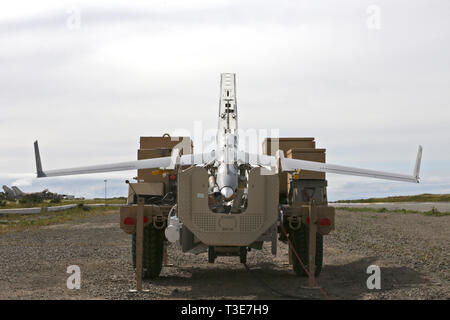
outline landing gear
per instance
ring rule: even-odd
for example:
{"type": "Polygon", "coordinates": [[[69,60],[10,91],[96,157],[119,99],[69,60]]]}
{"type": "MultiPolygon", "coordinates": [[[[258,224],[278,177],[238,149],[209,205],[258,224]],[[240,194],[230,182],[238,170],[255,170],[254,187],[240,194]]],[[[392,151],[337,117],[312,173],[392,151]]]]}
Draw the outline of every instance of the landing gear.
{"type": "MultiPolygon", "coordinates": [[[[299,230],[293,231],[290,232],[290,237],[294,248],[304,265],[309,272],[309,253],[308,255],[309,247],[309,227],[306,225],[302,225],[299,230]]],[[[322,268],[323,256],[323,237],[320,233],[316,233],[316,245],[315,268],[315,277],[319,276],[322,268]]],[[[293,251],[292,254],[293,269],[297,276],[306,277],[307,275],[297,257],[293,251]]]]}
{"type": "MultiPolygon", "coordinates": [[[[158,277],[162,269],[163,260],[163,256],[164,238],[163,230],[157,229],[151,224],[150,224],[144,228],[143,251],[143,279],[152,279],[158,277]]],[[[132,234],[132,253],[133,265],[136,269],[136,234],[132,234]]]]}

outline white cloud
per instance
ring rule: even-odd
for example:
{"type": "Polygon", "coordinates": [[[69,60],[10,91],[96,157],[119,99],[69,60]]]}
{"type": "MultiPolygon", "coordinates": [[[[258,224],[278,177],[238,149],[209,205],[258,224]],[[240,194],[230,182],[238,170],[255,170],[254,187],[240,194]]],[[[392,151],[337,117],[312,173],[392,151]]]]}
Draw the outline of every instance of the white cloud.
{"type": "Polygon", "coordinates": [[[23,178],[16,180],[11,183],[11,185],[16,186],[22,187],[23,186],[31,186],[32,184],[32,178],[23,178]]]}

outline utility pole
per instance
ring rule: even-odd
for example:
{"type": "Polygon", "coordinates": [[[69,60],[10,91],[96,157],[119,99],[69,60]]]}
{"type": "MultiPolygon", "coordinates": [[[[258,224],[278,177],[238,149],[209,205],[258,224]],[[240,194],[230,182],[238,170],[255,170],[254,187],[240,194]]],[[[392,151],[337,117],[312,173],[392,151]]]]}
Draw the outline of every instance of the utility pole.
{"type": "Polygon", "coordinates": [[[107,204],[107,180],[106,179],[104,180],[105,186],[105,208],[107,204]]]}

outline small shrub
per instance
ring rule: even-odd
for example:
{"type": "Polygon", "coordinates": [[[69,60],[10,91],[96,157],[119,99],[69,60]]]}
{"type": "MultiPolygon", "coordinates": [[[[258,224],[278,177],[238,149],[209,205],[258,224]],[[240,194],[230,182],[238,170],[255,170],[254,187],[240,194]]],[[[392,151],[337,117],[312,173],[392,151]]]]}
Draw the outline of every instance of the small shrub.
{"type": "Polygon", "coordinates": [[[79,203],[77,206],[77,208],[82,209],[84,211],[89,211],[90,209],[90,207],[86,206],[82,203],[79,203]]]}
{"type": "Polygon", "coordinates": [[[433,206],[431,210],[429,211],[430,215],[433,215],[437,216],[441,215],[441,213],[437,208],[433,206]]]}
{"type": "Polygon", "coordinates": [[[7,203],[6,201],[0,201],[0,207],[5,207],[7,203]]]}

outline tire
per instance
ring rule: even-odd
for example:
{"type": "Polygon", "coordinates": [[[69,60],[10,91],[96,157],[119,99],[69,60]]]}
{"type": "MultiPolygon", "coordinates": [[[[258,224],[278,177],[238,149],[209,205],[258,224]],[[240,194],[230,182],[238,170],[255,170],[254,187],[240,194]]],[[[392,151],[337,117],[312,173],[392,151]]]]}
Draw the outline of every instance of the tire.
{"type": "MultiPolygon", "coordinates": [[[[164,238],[163,230],[160,230],[153,227],[153,225],[149,225],[144,228],[143,265],[143,279],[151,279],[155,278],[159,276],[162,269],[164,238]]],[[[136,268],[136,234],[132,234],[132,259],[133,267],[136,268]]]]}
{"type": "Polygon", "coordinates": [[[215,258],[216,258],[214,246],[209,246],[208,249],[208,263],[213,263],[215,262],[215,258]]]}
{"type": "Polygon", "coordinates": [[[247,263],[247,247],[240,247],[239,255],[240,257],[240,263],[245,264],[247,263]]]}
{"type": "MultiPolygon", "coordinates": [[[[303,224],[298,231],[290,231],[290,237],[295,250],[296,250],[306,269],[309,271],[309,261],[308,257],[309,245],[309,227],[303,224]]],[[[323,235],[316,233],[316,249],[315,264],[316,262],[315,271],[315,277],[319,276],[322,269],[323,259],[323,235]]],[[[292,252],[293,269],[297,276],[306,277],[307,275],[294,252],[292,252]]]]}

